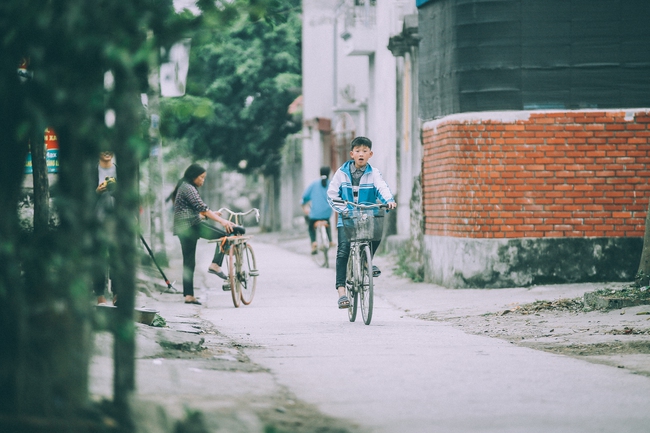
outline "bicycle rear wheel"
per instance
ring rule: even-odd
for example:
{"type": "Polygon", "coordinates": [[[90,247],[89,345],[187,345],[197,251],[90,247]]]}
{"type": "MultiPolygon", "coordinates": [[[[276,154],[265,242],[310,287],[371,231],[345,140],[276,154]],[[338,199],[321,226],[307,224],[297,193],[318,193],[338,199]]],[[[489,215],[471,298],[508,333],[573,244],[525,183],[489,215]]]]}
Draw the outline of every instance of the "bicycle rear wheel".
{"type": "Polygon", "coordinates": [[[329,258],[330,240],[327,234],[327,229],[324,225],[319,230],[321,234],[319,242],[319,246],[323,257],[323,267],[329,268],[329,258]]]}
{"type": "Polygon", "coordinates": [[[372,258],[369,246],[365,245],[363,248],[360,255],[360,268],[361,273],[360,298],[362,316],[366,325],[369,325],[372,319],[373,307],[373,281],[372,258]]]}
{"type": "Polygon", "coordinates": [[[229,277],[230,289],[233,303],[236,308],[240,306],[241,294],[241,288],[237,281],[237,275],[241,269],[240,256],[241,258],[240,245],[232,244],[229,249],[228,261],[229,267],[229,277]]]}
{"type": "Polygon", "coordinates": [[[313,255],[315,262],[321,267],[329,267],[328,253],[329,247],[329,238],[328,238],[325,226],[316,226],[316,241],[317,245],[316,254],[313,255]]]}
{"type": "Polygon", "coordinates": [[[356,320],[358,303],[358,293],[355,289],[354,266],[353,252],[351,252],[348,260],[346,276],[346,295],[350,301],[350,305],[348,308],[348,315],[350,322],[354,322],[356,320]]]}
{"type": "Polygon", "coordinates": [[[240,285],[239,291],[241,292],[241,300],[244,305],[248,305],[252,302],[255,292],[258,273],[256,262],[252,247],[247,243],[242,245],[241,252],[241,263],[240,272],[237,276],[237,284],[240,285]]]}

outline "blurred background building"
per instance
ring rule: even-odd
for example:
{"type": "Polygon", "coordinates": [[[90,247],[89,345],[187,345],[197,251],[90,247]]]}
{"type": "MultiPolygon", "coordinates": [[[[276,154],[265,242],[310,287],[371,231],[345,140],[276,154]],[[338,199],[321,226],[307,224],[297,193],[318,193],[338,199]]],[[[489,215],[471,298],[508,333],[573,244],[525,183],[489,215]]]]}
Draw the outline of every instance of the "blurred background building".
{"type": "Polygon", "coordinates": [[[337,168],[347,157],[347,145],[354,136],[364,135],[373,139],[375,155],[371,163],[381,170],[401,204],[390,231],[403,244],[420,243],[413,261],[421,260],[424,279],[451,287],[502,287],[565,282],[632,280],[639,263],[650,187],[648,183],[650,100],[650,29],[645,22],[650,13],[650,3],[644,1],[598,0],[422,0],[400,1],[346,0],[303,0],[303,94],[302,173],[304,185],[316,177],[320,164],[337,168]]]}

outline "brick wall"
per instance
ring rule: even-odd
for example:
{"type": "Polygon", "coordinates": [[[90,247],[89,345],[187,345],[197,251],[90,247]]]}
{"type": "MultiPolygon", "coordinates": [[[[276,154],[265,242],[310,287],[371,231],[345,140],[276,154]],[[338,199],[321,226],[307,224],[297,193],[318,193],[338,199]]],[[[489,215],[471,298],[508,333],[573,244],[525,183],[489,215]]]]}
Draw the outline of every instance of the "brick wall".
{"type": "Polygon", "coordinates": [[[584,111],[475,113],[448,116],[443,119],[426,123],[423,130],[423,198],[425,235],[469,238],[642,237],[650,192],[650,110],[584,111]]]}

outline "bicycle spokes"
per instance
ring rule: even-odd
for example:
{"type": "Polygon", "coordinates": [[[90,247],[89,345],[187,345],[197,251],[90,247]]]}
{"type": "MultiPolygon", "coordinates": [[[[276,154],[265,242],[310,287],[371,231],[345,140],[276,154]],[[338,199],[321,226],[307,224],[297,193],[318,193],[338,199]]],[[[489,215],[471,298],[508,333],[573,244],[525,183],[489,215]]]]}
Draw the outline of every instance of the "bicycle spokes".
{"type": "Polygon", "coordinates": [[[361,270],[360,288],[361,292],[360,295],[362,316],[366,325],[370,324],[372,318],[373,306],[373,283],[372,258],[369,246],[364,246],[360,253],[361,270]]]}
{"type": "Polygon", "coordinates": [[[241,257],[242,261],[238,278],[241,282],[241,299],[244,304],[247,305],[251,302],[255,293],[256,283],[259,272],[256,265],[256,262],[252,247],[248,244],[243,244],[241,248],[241,257]]]}

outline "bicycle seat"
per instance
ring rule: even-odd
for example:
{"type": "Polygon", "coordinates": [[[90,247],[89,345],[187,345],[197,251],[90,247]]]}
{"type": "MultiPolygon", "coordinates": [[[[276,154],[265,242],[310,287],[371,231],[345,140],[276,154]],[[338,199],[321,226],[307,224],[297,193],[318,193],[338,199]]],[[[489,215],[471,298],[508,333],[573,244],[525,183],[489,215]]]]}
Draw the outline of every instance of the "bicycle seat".
{"type": "Polygon", "coordinates": [[[235,225],[234,224],[232,235],[241,235],[245,234],[245,229],[243,226],[235,225]]]}

